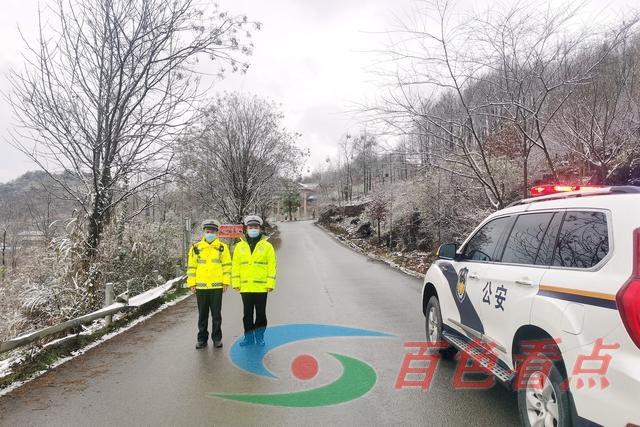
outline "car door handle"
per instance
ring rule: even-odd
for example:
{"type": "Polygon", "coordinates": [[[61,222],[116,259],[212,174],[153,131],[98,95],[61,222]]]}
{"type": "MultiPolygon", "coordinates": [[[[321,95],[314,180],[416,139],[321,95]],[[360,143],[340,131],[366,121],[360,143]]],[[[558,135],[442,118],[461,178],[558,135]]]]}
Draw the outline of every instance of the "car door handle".
{"type": "Polygon", "coordinates": [[[528,280],[517,280],[514,282],[518,285],[525,286],[533,286],[533,282],[532,282],[528,280]]]}
{"type": "Polygon", "coordinates": [[[474,273],[470,273],[468,276],[468,278],[473,279],[479,279],[479,276],[478,275],[474,273]]]}

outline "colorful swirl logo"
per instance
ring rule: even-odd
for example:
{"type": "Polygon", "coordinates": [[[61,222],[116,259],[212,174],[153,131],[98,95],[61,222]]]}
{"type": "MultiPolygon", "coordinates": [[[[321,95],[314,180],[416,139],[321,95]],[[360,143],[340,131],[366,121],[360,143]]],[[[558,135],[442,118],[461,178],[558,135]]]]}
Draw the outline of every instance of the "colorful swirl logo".
{"type": "MultiPolygon", "coordinates": [[[[359,360],[340,354],[328,353],[342,365],[343,371],[341,376],[333,382],[319,388],[298,392],[275,394],[209,394],[214,397],[249,403],[285,407],[313,407],[334,405],[362,397],[372,389],[378,379],[375,370],[369,365],[359,360]]],[[[393,337],[393,335],[369,330],[322,324],[291,324],[269,327],[266,331],[266,347],[247,346],[241,348],[239,344],[242,337],[233,344],[230,351],[231,360],[240,368],[248,372],[264,377],[278,379],[278,377],[267,370],[262,361],[267,353],[283,345],[304,340],[332,337],[393,337]]],[[[315,377],[319,369],[319,364],[312,355],[299,355],[292,361],[291,370],[294,376],[301,380],[308,380],[315,377]]]]}

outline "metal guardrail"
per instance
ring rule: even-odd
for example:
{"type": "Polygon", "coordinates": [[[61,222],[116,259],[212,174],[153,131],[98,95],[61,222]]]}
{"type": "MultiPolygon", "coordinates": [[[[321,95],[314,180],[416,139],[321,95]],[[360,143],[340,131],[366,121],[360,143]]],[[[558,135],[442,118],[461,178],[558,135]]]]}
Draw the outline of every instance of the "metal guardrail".
{"type": "Polygon", "coordinates": [[[130,298],[126,301],[122,302],[116,302],[108,306],[96,311],[67,321],[62,323],[29,333],[7,341],[0,342],[0,354],[31,343],[37,340],[69,329],[91,321],[96,319],[105,317],[127,309],[137,308],[160,297],[173,288],[179,283],[184,280],[186,276],[183,276],[173,279],[162,285],[130,298]]]}

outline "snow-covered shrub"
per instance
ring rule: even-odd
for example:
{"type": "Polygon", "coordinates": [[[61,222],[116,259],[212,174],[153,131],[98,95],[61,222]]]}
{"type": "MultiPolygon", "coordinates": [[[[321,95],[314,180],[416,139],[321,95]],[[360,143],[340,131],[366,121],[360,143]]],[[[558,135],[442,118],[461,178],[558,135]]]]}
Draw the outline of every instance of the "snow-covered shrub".
{"type": "Polygon", "coordinates": [[[114,289],[117,294],[129,290],[129,295],[135,295],[163,283],[170,278],[174,277],[183,257],[181,247],[181,232],[179,225],[170,223],[150,223],[139,221],[127,226],[122,233],[108,233],[98,249],[98,253],[92,267],[96,272],[96,276],[102,289],[106,283],[114,283],[114,289]]]}
{"type": "Polygon", "coordinates": [[[105,284],[111,282],[117,294],[127,290],[134,295],[156,286],[175,276],[181,263],[182,256],[180,227],[175,222],[147,223],[142,221],[121,226],[111,225],[107,227],[95,255],[87,265],[85,249],[81,239],[80,226],[73,222],[69,222],[66,232],[54,238],[47,246],[37,245],[22,249],[20,265],[0,282],[0,339],[12,338],[23,333],[59,323],[95,310],[103,306],[105,284]]]}
{"type": "Polygon", "coordinates": [[[84,313],[90,308],[84,280],[75,270],[79,246],[73,242],[71,235],[55,237],[47,246],[35,245],[24,248],[20,251],[21,262],[19,267],[10,276],[5,278],[2,301],[0,305],[0,310],[3,327],[0,331],[0,336],[8,338],[27,331],[42,328],[74,317],[84,313]]]}

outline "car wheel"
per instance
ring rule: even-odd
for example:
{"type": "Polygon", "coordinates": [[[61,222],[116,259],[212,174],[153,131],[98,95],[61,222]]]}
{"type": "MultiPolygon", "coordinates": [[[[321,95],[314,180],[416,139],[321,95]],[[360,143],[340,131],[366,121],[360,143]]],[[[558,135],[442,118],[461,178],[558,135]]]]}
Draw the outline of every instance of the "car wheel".
{"type": "MultiPolygon", "coordinates": [[[[442,336],[442,315],[438,299],[436,296],[432,296],[428,301],[425,313],[426,331],[426,339],[430,342],[443,342],[444,340],[442,336]]],[[[450,345],[439,350],[439,352],[443,358],[448,359],[452,358],[457,353],[457,349],[450,345]]]]}
{"type": "Polygon", "coordinates": [[[518,379],[518,404],[521,422],[523,426],[541,427],[552,426],[563,427],[572,425],[569,395],[568,389],[562,390],[563,378],[555,364],[545,356],[538,354],[532,354],[520,366],[526,369],[527,379],[518,379]]]}

